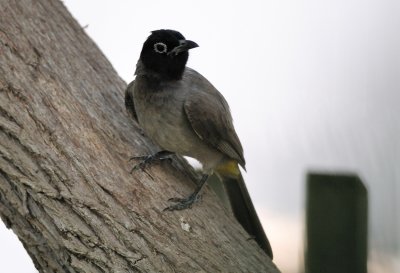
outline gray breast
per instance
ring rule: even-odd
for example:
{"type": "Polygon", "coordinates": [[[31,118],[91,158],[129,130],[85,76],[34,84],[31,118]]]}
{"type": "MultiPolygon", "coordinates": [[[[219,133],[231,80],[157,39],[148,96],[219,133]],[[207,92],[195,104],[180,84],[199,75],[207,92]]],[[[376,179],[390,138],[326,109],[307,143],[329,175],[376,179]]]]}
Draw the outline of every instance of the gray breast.
{"type": "Polygon", "coordinates": [[[162,85],[157,89],[150,88],[145,79],[139,76],[135,79],[134,102],[139,123],[149,138],[163,149],[187,156],[195,158],[201,162],[206,169],[211,169],[222,159],[223,155],[217,150],[201,140],[192,128],[187,117],[183,107],[186,98],[190,92],[196,92],[198,87],[193,82],[181,81],[174,82],[162,85]]]}
{"type": "Polygon", "coordinates": [[[154,90],[147,88],[146,83],[139,80],[134,96],[135,108],[137,112],[139,123],[149,137],[156,143],[164,149],[186,155],[192,150],[194,145],[198,138],[192,130],[183,111],[183,103],[185,99],[187,90],[178,83],[161,86],[162,90],[154,90]]]}

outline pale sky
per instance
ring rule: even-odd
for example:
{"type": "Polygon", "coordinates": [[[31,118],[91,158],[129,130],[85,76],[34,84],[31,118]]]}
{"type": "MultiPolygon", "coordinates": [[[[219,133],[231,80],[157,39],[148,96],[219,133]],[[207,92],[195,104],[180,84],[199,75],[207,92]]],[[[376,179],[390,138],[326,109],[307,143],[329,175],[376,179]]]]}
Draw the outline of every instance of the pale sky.
{"type": "MultiPolygon", "coordinates": [[[[302,241],[305,174],[310,170],[357,172],[370,189],[370,257],[370,273],[389,272],[400,272],[399,249],[400,237],[397,231],[400,227],[400,216],[392,210],[400,196],[400,191],[396,184],[400,179],[400,169],[397,165],[400,160],[400,54],[400,2],[394,0],[308,1],[304,0],[264,1],[125,1],[65,0],[64,2],[74,16],[109,59],[121,77],[127,82],[133,79],[134,68],[144,41],[152,30],[167,28],[178,30],[187,38],[198,43],[200,47],[192,50],[188,65],[207,77],[222,93],[230,105],[238,134],[243,144],[247,163],[246,183],[273,247],[275,255],[275,261],[282,272],[297,273],[301,269],[303,250],[302,241]]],[[[0,252],[2,272],[24,273],[37,272],[17,240],[0,223],[0,252]]]]}

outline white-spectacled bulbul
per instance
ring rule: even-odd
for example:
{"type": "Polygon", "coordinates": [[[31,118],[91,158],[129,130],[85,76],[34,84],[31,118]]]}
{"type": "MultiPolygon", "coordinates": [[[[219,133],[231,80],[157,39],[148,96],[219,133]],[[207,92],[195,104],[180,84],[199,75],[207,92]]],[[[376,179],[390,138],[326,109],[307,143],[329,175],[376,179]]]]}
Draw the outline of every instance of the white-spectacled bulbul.
{"type": "Polygon", "coordinates": [[[189,54],[188,50],[199,46],[195,42],[185,39],[181,33],[173,30],[157,30],[152,32],[144,43],[136,69],[134,81],[128,85],[125,96],[125,102],[127,110],[136,120],[149,138],[163,149],[159,153],[145,157],[137,157],[143,160],[140,166],[153,160],[163,158],[173,153],[194,158],[201,162],[203,167],[203,175],[199,184],[194,193],[186,198],[173,198],[174,204],[166,210],[176,210],[188,208],[196,200],[202,187],[212,173],[216,173],[222,182],[232,210],[236,218],[250,235],[254,236],[261,248],[272,258],[272,250],[255,210],[243,180],[240,170],[239,165],[245,168],[245,162],[242,145],[235,131],[229,107],[226,101],[219,91],[205,78],[194,70],[186,66],[189,54]]]}

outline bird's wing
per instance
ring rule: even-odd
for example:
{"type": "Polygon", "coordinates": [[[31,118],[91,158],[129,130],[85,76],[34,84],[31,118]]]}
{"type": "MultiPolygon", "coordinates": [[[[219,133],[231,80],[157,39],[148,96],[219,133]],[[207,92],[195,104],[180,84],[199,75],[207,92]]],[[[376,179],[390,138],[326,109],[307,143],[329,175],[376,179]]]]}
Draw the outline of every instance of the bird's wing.
{"type": "Polygon", "coordinates": [[[184,110],[191,126],[199,138],[211,145],[229,157],[236,160],[243,167],[245,167],[245,162],[243,154],[243,149],[239,139],[234,129],[231,115],[229,107],[227,103],[223,97],[205,78],[202,84],[197,84],[196,88],[188,94],[184,104],[184,110]],[[208,90],[200,90],[205,88],[208,90]]]}
{"type": "Polygon", "coordinates": [[[134,85],[135,81],[132,81],[127,87],[125,91],[125,106],[127,111],[131,117],[137,121],[138,121],[137,116],[134,105],[133,96],[134,85]]]}

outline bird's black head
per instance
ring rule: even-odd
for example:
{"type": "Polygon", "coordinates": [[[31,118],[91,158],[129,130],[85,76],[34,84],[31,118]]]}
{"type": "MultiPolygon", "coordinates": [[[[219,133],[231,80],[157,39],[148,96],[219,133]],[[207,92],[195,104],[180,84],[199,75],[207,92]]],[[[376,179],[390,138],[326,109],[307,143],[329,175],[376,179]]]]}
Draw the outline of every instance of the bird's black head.
{"type": "Polygon", "coordinates": [[[182,34],[173,30],[163,30],[152,31],[151,35],[147,39],[144,44],[141,52],[140,59],[147,70],[154,72],[164,79],[171,80],[176,80],[181,79],[189,55],[188,50],[199,46],[196,43],[190,40],[186,40],[182,34]]]}

